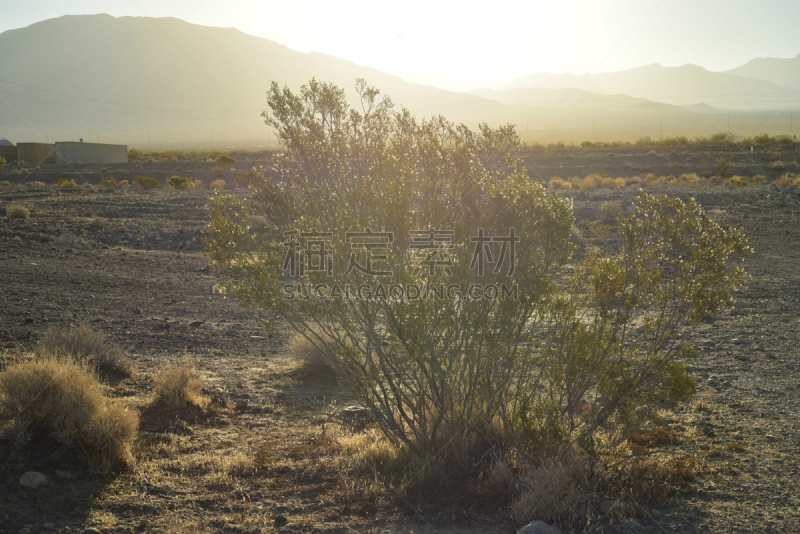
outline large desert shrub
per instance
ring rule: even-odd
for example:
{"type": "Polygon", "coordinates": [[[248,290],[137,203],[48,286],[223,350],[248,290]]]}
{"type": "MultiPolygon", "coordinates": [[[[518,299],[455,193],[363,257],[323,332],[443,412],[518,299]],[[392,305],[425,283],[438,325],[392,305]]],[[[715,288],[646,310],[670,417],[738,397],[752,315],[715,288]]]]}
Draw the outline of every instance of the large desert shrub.
{"type": "MultiPolygon", "coordinates": [[[[745,280],[744,271],[729,266],[731,258],[749,251],[741,232],[711,222],[697,203],[639,193],[631,212],[618,223],[619,247],[604,255],[589,255],[574,271],[570,285],[556,284],[556,277],[571,258],[572,201],[557,194],[548,194],[512,155],[520,143],[512,125],[493,129],[484,124],[477,133],[439,117],[420,122],[407,111],[393,112],[391,102],[361,80],[356,86],[364,112],[348,108],[343,89],[313,80],[297,94],[274,83],[269,90],[266,122],[275,129],[287,152],[276,158],[278,181],[259,176],[251,182],[251,200],[216,191],[210,198],[209,253],[214,262],[231,270],[233,277],[219,289],[283,321],[333,358],[339,378],[358,402],[369,408],[388,441],[430,459],[443,476],[472,472],[503,451],[515,449],[535,465],[577,446],[597,457],[600,442],[618,443],[659,416],[659,410],[691,397],[695,385],[680,360],[692,354],[680,333],[729,300],[731,291],[745,280]],[[249,221],[256,216],[267,218],[269,231],[254,231],[249,221]]],[[[596,175],[597,187],[617,187],[613,179],[596,175]]]]}
{"type": "Polygon", "coordinates": [[[105,395],[103,388],[91,370],[68,358],[43,357],[35,360],[15,364],[0,372],[0,417],[12,422],[12,430],[20,447],[36,442],[38,447],[50,440],[63,445],[74,446],[79,453],[85,455],[89,463],[107,468],[129,465],[133,462],[131,448],[137,434],[138,418],[135,412],[128,409],[105,395]]]}

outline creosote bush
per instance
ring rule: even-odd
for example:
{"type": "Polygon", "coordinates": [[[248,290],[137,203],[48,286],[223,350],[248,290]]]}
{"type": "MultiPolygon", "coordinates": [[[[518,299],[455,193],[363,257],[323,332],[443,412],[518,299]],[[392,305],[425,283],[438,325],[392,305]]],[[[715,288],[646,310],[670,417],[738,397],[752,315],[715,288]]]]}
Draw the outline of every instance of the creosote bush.
{"type": "Polygon", "coordinates": [[[225,181],[221,179],[217,179],[212,182],[209,187],[213,189],[224,189],[226,183],[225,181]]]}
{"type": "Polygon", "coordinates": [[[10,220],[13,219],[20,219],[24,220],[30,218],[30,210],[23,206],[17,205],[11,205],[6,210],[6,218],[10,220]]]}
{"type": "MultiPolygon", "coordinates": [[[[313,80],[297,94],[274,83],[269,90],[266,123],[275,129],[287,152],[274,160],[279,179],[253,176],[251,199],[216,191],[209,198],[208,250],[213,261],[233,274],[217,289],[284,322],[330,358],[340,381],[358,403],[369,409],[386,441],[432,469],[437,484],[473,482],[513,450],[525,461],[519,472],[543,468],[572,453],[586,456],[590,471],[608,448],[657,423],[663,411],[690,399],[696,389],[683,361],[694,354],[682,334],[731,299],[731,292],[745,282],[746,273],[730,261],[751,252],[741,231],[714,224],[697,203],[639,191],[628,214],[618,218],[616,248],[574,261],[572,201],[529,179],[521,162],[512,156],[521,143],[511,124],[494,129],[484,124],[476,132],[440,117],[419,121],[405,109],[395,112],[391,102],[361,80],[355,85],[363,103],[360,110],[350,109],[340,88],[313,80]],[[253,217],[266,218],[266,231],[253,229],[253,217]],[[570,268],[572,273],[566,286],[555,281],[570,268]]],[[[604,175],[584,178],[588,188],[625,186],[604,175]]]]}
{"type": "Polygon", "coordinates": [[[117,183],[116,179],[112,176],[106,176],[108,177],[101,178],[98,184],[102,187],[110,188],[112,187],[116,187],[117,183]]]}
{"type": "Polygon", "coordinates": [[[0,417],[12,422],[12,431],[16,437],[17,445],[23,447],[35,442],[39,444],[52,440],[62,445],[74,446],[93,465],[107,468],[131,466],[134,461],[131,449],[137,434],[138,420],[136,413],[105,395],[103,387],[90,369],[68,358],[41,357],[34,360],[17,363],[0,372],[0,417]]]}
{"type": "Polygon", "coordinates": [[[215,160],[221,169],[228,170],[232,168],[236,161],[236,159],[230,156],[224,154],[220,154],[215,160]]]}

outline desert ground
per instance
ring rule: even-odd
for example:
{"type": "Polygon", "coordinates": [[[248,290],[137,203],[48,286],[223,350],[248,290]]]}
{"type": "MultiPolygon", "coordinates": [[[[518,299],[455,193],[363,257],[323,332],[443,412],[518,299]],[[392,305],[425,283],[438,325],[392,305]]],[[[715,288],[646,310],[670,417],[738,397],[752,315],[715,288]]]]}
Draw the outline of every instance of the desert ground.
{"type": "MultiPolygon", "coordinates": [[[[0,534],[23,532],[269,532],[514,532],[522,526],[484,495],[431,493],[426,491],[376,490],[370,478],[349,473],[340,440],[358,432],[337,426],[335,415],[349,400],[333,378],[305,375],[290,349],[291,333],[279,322],[268,330],[257,310],[243,308],[213,291],[227,273],[209,268],[203,244],[208,189],[172,191],[162,185],[169,175],[188,175],[207,184],[217,178],[217,164],[198,157],[107,165],[42,165],[27,172],[8,164],[0,179],[16,184],[40,181],[47,185],[14,187],[0,192],[0,355],[5,366],[33,350],[49,327],[87,323],[125,351],[135,371],[132,377],[108,381],[109,393],[142,413],[134,468],[108,473],[86,467],[73,448],[15,448],[9,435],[0,440],[0,534]],[[143,409],[153,394],[153,381],[167,368],[186,364],[196,369],[214,406],[201,416],[171,420],[143,409]],[[160,179],[162,186],[145,192],[136,186],[101,188],[95,185],[109,174],[121,182],[142,174],[160,179]],[[19,477],[28,470],[42,472],[50,482],[38,488],[21,487],[19,477]],[[30,209],[28,220],[8,220],[3,215],[12,204],[30,209]],[[80,185],[66,189],[54,185],[61,176],[80,185]]],[[[534,180],[602,173],[614,177],[713,173],[720,157],[729,164],[731,175],[768,177],[761,185],[739,187],[698,183],[658,190],[696,199],[717,223],[743,228],[755,252],[742,263],[752,278],[721,313],[700,325],[692,340],[700,355],[687,363],[698,384],[698,399],[670,415],[668,426],[677,435],[665,452],[694,461],[695,470],[664,499],[635,509],[627,517],[597,521],[596,532],[800,532],[800,234],[800,196],[797,189],[772,184],[783,173],[798,171],[798,152],[792,145],[754,147],[647,147],[530,149],[521,154],[534,180]]],[[[614,189],[560,190],[573,198],[581,251],[613,245],[613,238],[591,231],[604,203],[616,201],[624,208],[636,194],[633,185],[614,189]]],[[[270,170],[270,153],[235,154],[237,171],[270,170]]],[[[234,180],[230,169],[221,175],[230,190],[234,180]]]]}

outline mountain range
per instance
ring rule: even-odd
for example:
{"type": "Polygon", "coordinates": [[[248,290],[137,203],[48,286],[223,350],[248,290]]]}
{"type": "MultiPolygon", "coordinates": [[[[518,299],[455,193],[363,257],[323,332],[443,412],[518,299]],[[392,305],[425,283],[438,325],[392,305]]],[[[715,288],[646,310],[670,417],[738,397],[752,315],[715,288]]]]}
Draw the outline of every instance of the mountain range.
{"type": "Polygon", "coordinates": [[[360,76],[421,118],[437,114],[473,126],[484,120],[493,125],[512,121],[528,141],[552,139],[637,138],[646,135],[698,135],[726,129],[747,133],[758,130],[772,117],[775,134],[792,129],[792,117],[784,128],[784,114],[800,107],[800,56],[788,59],[757,59],[729,72],[712,72],[698,66],[665,67],[655,64],[618,72],[586,75],[540,73],[465,93],[410,82],[375,69],[320,53],[299,53],[276,42],[242,33],[237,29],[200,26],[170,18],[114,17],[107,15],[79,15],[47,20],[0,34],[0,135],[16,141],[50,141],[82,137],[103,142],[121,142],[133,146],[214,146],[240,144],[272,145],[276,140],[259,115],[266,107],[266,91],[272,79],[295,90],[313,77],[346,88],[351,104],[358,105],[352,82],[360,76]]]}

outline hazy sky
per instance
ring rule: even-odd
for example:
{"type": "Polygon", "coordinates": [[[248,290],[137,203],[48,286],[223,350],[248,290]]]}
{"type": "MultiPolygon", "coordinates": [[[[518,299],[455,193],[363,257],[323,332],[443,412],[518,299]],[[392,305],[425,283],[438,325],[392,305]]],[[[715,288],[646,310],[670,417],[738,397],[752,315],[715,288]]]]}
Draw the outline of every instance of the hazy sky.
{"type": "Polygon", "coordinates": [[[440,73],[457,78],[509,79],[541,71],[582,73],[615,71],[656,62],[670,67],[693,62],[711,70],[725,70],[738,66],[755,57],[793,57],[800,52],[800,0],[531,0],[525,1],[405,0],[401,2],[384,0],[286,0],[278,2],[259,0],[0,0],[0,32],[67,14],[108,13],[115,16],[172,16],[203,25],[235,27],[246,33],[274,40],[301,52],[318,51],[390,72],[440,73]]]}

